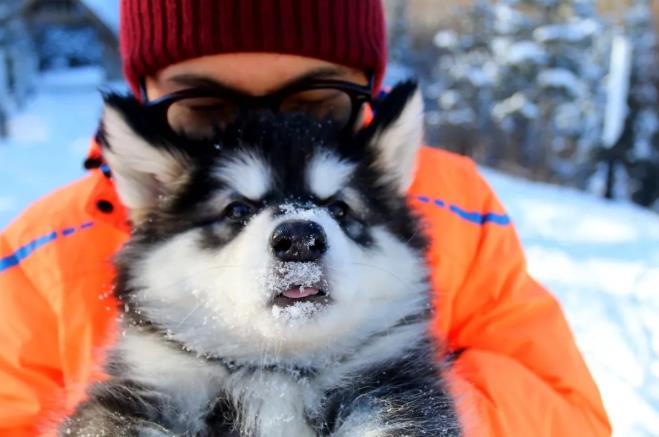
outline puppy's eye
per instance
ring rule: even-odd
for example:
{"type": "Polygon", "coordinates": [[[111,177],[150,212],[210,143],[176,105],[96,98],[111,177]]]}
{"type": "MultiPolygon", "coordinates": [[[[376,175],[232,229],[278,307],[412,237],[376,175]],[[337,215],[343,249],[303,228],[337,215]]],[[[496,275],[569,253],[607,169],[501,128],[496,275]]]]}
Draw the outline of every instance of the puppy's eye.
{"type": "Polygon", "coordinates": [[[334,218],[339,219],[345,218],[348,214],[350,210],[349,206],[345,202],[341,201],[335,201],[327,206],[329,212],[334,218]]]}
{"type": "Polygon", "coordinates": [[[243,220],[251,216],[254,212],[254,208],[246,203],[240,202],[233,202],[226,208],[224,214],[226,218],[233,220],[243,220]]]}

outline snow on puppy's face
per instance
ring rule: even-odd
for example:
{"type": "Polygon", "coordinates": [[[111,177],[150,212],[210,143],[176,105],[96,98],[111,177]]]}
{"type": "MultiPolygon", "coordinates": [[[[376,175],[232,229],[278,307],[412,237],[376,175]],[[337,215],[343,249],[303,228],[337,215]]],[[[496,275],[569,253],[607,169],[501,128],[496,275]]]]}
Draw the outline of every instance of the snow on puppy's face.
{"type": "Polygon", "coordinates": [[[252,115],[218,133],[212,141],[191,140],[160,125],[158,118],[131,98],[108,95],[99,138],[121,199],[129,208],[134,227],[133,236],[118,258],[117,295],[124,303],[126,321],[147,326],[188,349],[204,355],[234,360],[312,365],[358,347],[374,335],[428,310],[425,286],[424,243],[416,221],[406,204],[405,193],[414,173],[416,152],[420,143],[422,116],[421,98],[413,83],[398,85],[382,104],[372,124],[349,137],[336,132],[330,122],[314,120],[302,115],[252,115]]]}

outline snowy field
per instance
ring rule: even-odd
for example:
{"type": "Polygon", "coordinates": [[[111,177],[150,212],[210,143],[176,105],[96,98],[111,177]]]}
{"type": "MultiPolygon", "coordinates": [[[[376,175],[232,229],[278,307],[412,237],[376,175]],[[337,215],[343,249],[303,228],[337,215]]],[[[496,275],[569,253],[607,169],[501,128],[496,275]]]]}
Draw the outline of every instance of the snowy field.
{"type": "Polygon", "coordinates": [[[0,229],[7,225],[9,221],[33,200],[46,194],[54,188],[62,185],[84,174],[82,164],[94,133],[100,113],[101,98],[98,89],[104,74],[96,68],[85,68],[73,72],[52,73],[39,78],[39,90],[21,111],[11,118],[9,125],[10,137],[8,141],[0,140],[0,229]]]}
{"type": "MultiPolygon", "coordinates": [[[[583,193],[515,179],[490,170],[483,171],[503,201],[517,227],[526,248],[532,273],[558,296],[564,307],[579,344],[600,387],[617,437],[642,437],[659,436],[659,216],[628,204],[606,202],[583,193]]],[[[40,80],[40,90],[23,110],[11,120],[11,139],[0,143],[0,228],[6,226],[17,213],[33,200],[82,174],[81,165],[100,110],[100,98],[96,90],[102,77],[96,70],[82,70],[74,73],[52,74],[40,80]]]]}
{"type": "Polygon", "coordinates": [[[516,226],[525,247],[531,273],[559,298],[575,333],[578,344],[601,390],[606,407],[614,426],[614,435],[620,437],[634,436],[659,437],[659,215],[628,204],[606,202],[601,199],[572,190],[515,179],[490,170],[483,171],[503,202],[516,226]]]}

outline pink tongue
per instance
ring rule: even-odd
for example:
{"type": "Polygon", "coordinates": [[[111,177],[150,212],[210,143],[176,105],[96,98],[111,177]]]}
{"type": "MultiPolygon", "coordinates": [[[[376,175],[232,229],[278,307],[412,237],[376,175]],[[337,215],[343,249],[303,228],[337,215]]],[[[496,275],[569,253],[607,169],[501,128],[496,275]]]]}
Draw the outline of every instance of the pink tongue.
{"type": "Polygon", "coordinates": [[[282,293],[285,297],[289,298],[294,299],[302,298],[318,294],[319,293],[319,289],[311,287],[300,287],[296,288],[292,288],[287,290],[282,293]]]}

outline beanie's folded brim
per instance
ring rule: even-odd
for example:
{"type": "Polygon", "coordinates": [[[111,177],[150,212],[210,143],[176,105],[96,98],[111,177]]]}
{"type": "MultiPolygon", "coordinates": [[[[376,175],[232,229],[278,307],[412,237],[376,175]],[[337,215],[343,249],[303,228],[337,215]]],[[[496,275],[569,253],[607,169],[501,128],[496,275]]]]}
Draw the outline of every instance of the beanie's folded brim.
{"type": "Polygon", "coordinates": [[[137,94],[140,79],[154,74],[167,66],[190,59],[214,54],[246,52],[263,52],[291,54],[316,58],[372,72],[375,76],[376,89],[380,87],[386,64],[386,35],[382,0],[130,0],[122,0],[121,13],[121,51],[126,79],[137,94]]]}

